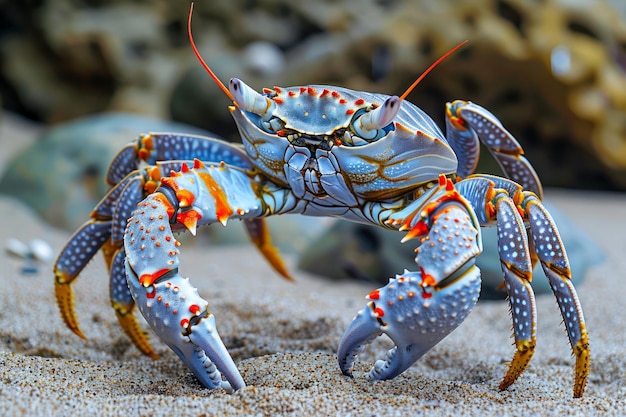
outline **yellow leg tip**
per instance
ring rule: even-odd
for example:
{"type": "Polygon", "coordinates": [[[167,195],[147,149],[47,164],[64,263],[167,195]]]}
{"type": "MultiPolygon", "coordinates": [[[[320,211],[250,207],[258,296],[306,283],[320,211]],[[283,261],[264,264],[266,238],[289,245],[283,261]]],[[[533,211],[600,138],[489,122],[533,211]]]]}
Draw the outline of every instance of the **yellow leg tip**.
{"type": "Polygon", "coordinates": [[[61,276],[57,275],[57,279],[55,282],[55,297],[63,320],[67,327],[80,337],[86,340],[86,337],[80,329],[74,310],[74,297],[69,283],[61,276]]]}
{"type": "Polygon", "coordinates": [[[515,343],[517,348],[513,358],[511,361],[509,369],[499,387],[500,390],[504,390],[511,386],[524,371],[527,367],[534,354],[536,341],[534,337],[530,340],[520,340],[515,343]]]}
{"type": "Polygon", "coordinates": [[[146,334],[141,327],[134,314],[134,303],[130,306],[124,307],[118,305],[114,305],[116,312],[116,316],[123,330],[137,348],[144,354],[155,360],[159,358],[150,343],[146,334]]]}

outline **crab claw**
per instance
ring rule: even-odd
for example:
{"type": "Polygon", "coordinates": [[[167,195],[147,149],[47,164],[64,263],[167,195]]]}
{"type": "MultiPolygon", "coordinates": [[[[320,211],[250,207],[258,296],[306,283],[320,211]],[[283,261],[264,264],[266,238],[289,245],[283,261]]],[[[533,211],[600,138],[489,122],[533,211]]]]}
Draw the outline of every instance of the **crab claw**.
{"type": "Polygon", "coordinates": [[[208,302],[202,298],[187,278],[183,278],[178,272],[179,260],[178,256],[180,243],[174,238],[169,222],[173,215],[174,210],[166,196],[160,193],[155,193],[140,204],[128,223],[124,239],[126,258],[125,266],[127,283],[136,305],[149,325],[157,334],[184,362],[192,371],[202,384],[210,388],[222,387],[230,391],[243,388],[245,384],[217,331],[214,316],[208,311],[208,302]],[[222,373],[228,382],[222,381],[222,373]]]}
{"type": "Polygon", "coordinates": [[[396,345],[388,352],[385,359],[377,361],[367,377],[373,380],[382,380],[391,379],[402,373],[451,332],[466,318],[478,299],[480,290],[480,276],[478,268],[472,266],[454,277],[450,283],[441,282],[436,286],[430,286],[422,277],[422,273],[405,271],[403,275],[390,280],[388,285],[372,292],[368,297],[371,301],[366,308],[359,312],[340,340],[338,351],[339,366],[343,374],[351,376],[353,365],[357,356],[367,344],[382,334],[386,334],[396,345]]]}
{"type": "Polygon", "coordinates": [[[237,390],[244,387],[245,383],[217,331],[214,317],[208,310],[208,303],[198,295],[197,290],[190,285],[189,280],[172,271],[161,276],[158,280],[150,283],[138,277],[126,260],[127,278],[131,292],[141,312],[163,341],[177,354],[200,381],[204,385],[210,388],[223,388],[229,391],[237,390]],[[221,372],[228,382],[222,380],[221,372]]]}

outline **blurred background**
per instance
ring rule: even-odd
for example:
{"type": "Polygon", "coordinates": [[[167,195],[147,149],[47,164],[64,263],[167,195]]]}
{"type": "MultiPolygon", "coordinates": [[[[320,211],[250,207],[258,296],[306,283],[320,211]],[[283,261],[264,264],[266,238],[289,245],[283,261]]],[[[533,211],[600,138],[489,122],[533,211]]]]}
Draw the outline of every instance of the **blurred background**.
{"type": "MultiPolygon", "coordinates": [[[[279,85],[329,84],[388,94],[401,94],[423,70],[454,45],[467,38],[470,44],[439,66],[408,97],[443,126],[444,102],[456,99],[471,100],[491,110],[521,142],[545,186],[577,189],[626,191],[626,2],[622,0],[415,0],[197,0],[195,7],[193,27],[195,42],[207,62],[224,82],[235,75],[257,89],[279,85]]],[[[0,90],[3,113],[0,117],[0,193],[23,201],[53,225],[71,230],[80,225],[108,188],[103,180],[109,161],[120,147],[144,131],[209,131],[238,142],[235,126],[226,107],[229,101],[195,60],[185,32],[190,2],[165,0],[0,0],[0,90]]],[[[479,171],[499,173],[497,166],[485,152],[479,171]]],[[[375,238],[365,232],[364,244],[375,238]]]]}

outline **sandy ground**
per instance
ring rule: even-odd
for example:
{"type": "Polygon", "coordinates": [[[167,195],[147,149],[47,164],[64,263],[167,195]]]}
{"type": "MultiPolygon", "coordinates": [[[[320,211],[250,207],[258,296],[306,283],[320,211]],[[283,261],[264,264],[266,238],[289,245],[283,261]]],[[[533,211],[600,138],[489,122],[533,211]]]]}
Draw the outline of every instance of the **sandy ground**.
{"type": "MultiPolygon", "coordinates": [[[[578,289],[590,334],[593,370],[583,399],[572,399],[573,361],[553,296],[538,296],[538,345],[534,359],[523,376],[508,391],[500,392],[497,387],[513,354],[508,305],[504,302],[481,302],[462,326],[402,375],[391,381],[370,383],[364,377],[376,358],[382,358],[390,344],[381,338],[362,354],[352,379],[340,375],[334,351],[344,329],[366,302],[364,296],[373,288],[357,283],[333,283],[294,270],[297,284],[286,282],[274,273],[252,247],[201,247],[188,240],[183,246],[181,270],[210,302],[223,340],[231,352],[248,386],[234,394],[204,388],[170,350],[152,335],[152,341],[162,359],[155,361],[141,355],[123,334],[108,303],[108,279],[101,257],[92,262],[75,284],[76,310],[87,340],[80,339],[65,327],[55,305],[51,265],[44,266],[38,275],[20,275],[22,261],[0,253],[0,416],[140,415],[145,416],[269,415],[364,416],[420,415],[489,416],[537,415],[626,416],[626,291],[625,287],[626,263],[626,195],[548,190],[546,196],[606,250],[606,262],[592,269],[578,289]]],[[[57,253],[70,235],[41,223],[31,211],[13,200],[0,197],[0,240],[44,238],[57,253]]],[[[399,271],[412,265],[398,265],[399,271]]]]}

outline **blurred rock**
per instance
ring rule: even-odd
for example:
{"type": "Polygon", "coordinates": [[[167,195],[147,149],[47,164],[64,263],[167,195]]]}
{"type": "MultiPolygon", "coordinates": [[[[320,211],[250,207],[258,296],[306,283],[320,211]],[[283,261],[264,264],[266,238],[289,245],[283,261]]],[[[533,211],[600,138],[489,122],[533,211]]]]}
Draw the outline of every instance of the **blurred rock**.
{"type": "Polygon", "coordinates": [[[206,132],[194,127],[143,116],[119,113],[110,113],[85,118],[51,128],[32,144],[15,155],[7,164],[0,182],[0,193],[13,196],[30,206],[44,219],[55,226],[73,230],[87,220],[89,214],[108,189],[104,181],[105,173],[112,158],[124,145],[134,140],[142,132],[170,131],[202,134],[206,132]]]}

